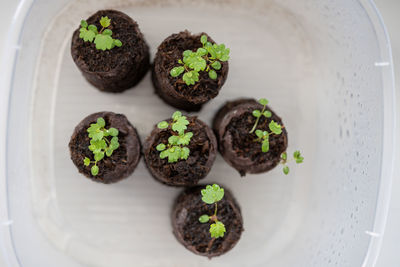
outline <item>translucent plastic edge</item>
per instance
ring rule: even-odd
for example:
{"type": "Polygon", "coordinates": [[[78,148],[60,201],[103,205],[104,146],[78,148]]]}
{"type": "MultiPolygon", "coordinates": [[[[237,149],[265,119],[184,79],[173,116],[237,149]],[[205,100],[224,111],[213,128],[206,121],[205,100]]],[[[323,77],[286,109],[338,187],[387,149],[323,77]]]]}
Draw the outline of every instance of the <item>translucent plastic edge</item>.
{"type": "MultiPolygon", "coordinates": [[[[6,171],[6,165],[7,137],[9,105],[10,96],[18,52],[20,48],[21,35],[25,20],[35,0],[20,0],[5,39],[3,59],[0,63],[0,89],[0,129],[0,241],[0,248],[7,266],[12,267],[17,266],[21,266],[16,253],[10,229],[13,222],[9,216],[6,171]]],[[[380,251],[388,214],[390,201],[392,178],[394,170],[394,162],[395,150],[393,149],[397,144],[395,137],[396,128],[395,121],[395,94],[394,75],[391,44],[389,36],[381,15],[378,10],[373,0],[368,0],[368,3],[372,9],[373,13],[366,11],[370,17],[374,16],[379,25],[374,24],[376,31],[383,31],[386,39],[380,45],[382,54],[386,53],[388,57],[387,61],[388,65],[376,67],[383,67],[387,66],[390,70],[391,88],[385,87],[384,98],[384,129],[381,180],[377,205],[375,221],[372,231],[366,230],[366,234],[370,235],[371,239],[367,253],[362,266],[367,267],[375,265],[380,251]]]]}
{"type": "Polygon", "coordinates": [[[365,229],[365,233],[371,237],[368,249],[362,265],[364,267],[375,267],[380,251],[389,211],[392,186],[392,181],[394,173],[395,149],[397,143],[396,132],[397,134],[396,117],[396,97],[392,50],[389,35],[380,12],[375,4],[374,0],[368,0],[366,1],[361,1],[374,26],[379,42],[381,53],[381,59],[375,63],[375,67],[382,69],[383,95],[384,118],[383,125],[384,132],[383,135],[383,145],[380,183],[377,202],[375,219],[373,229],[365,229]]]}
{"type": "Polygon", "coordinates": [[[6,35],[2,57],[0,64],[0,124],[0,250],[2,254],[2,258],[8,267],[13,267],[22,266],[18,258],[13,241],[11,229],[13,221],[9,213],[8,193],[7,174],[7,157],[6,157],[8,142],[7,132],[8,126],[9,106],[16,64],[20,48],[22,31],[27,17],[35,0],[20,0],[12,17],[11,23],[6,35]]]}

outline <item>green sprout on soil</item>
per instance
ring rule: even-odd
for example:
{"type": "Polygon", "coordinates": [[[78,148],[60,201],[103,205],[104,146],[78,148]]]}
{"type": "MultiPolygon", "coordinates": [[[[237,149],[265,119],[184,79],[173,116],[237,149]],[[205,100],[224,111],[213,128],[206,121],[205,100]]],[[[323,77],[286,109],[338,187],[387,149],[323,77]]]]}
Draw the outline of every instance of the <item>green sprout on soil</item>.
{"type": "Polygon", "coordinates": [[[273,134],[278,135],[280,135],[282,132],[282,126],[272,120],[268,125],[270,132],[257,129],[255,132],[255,133],[258,138],[254,141],[261,142],[262,146],[262,152],[266,153],[267,152],[269,151],[269,136],[273,134]]]}
{"type": "MultiPolygon", "coordinates": [[[[287,157],[287,152],[283,152],[281,155],[281,163],[283,166],[283,172],[286,176],[288,174],[290,169],[289,168],[287,164],[290,160],[287,157]]],[[[302,156],[300,151],[295,151],[293,154],[293,160],[298,164],[302,163],[304,159],[304,157],[302,156]]]]}
{"type": "Polygon", "coordinates": [[[161,143],[156,146],[157,151],[160,151],[160,159],[168,158],[168,163],[174,163],[180,160],[187,160],[190,154],[190,150],[187,146],[193,136],[192,132],[185,132],[189,123],[186,116],[183,116],[181,112],[177,111],[172,114],[172,121],[170,124],[166,121],[159,122],[157,126],[160,129],[166,129],[170,127],[175,133],[168,138],[168,144],[161,143]]]}
{"type": "Polygon", "coordinates": [[[97,163],[102,160],[105,156],[110,157],[113,153],[119,146],[118,137],[119,131],[115,128],[105,129],[105,120],[99,116],[96,123],[92,123],[87,130],[89,138],[91,138],[89,147],[89,150],[93,152],[94,157],[94,161],[87,157],[85,157],[84,161],[84,165],[89,167],[91,163],[95,164],[91,167],[91,173],[94,177],[98,174],[99,170],[97,163]]]}
{"type": "Polygon", "coordinates": [[[250,133],[253,133],[256,129],[260,119],[263,115],[265,118],[269,118],[273,115],[272,114],[270,111],[266,110],[266,107],[268,103],[268,100],[264,98],[263,98],[258,101],[263,107],[261,111],[259,110],[254,110],[252,113],[252,114],[256,119],[255,123],[253,127],[250,131],[250,133]]]}
{"type": "Polygon", "coordinates": [[[96,49],[104,51],[108,49],[109,50],[115,47],[115,46],[120,47],[122,46],[122,42],[120,40],[112,38],[112,31],[106,28],[111,25],[111,20],[106,16],[101,18],[99,22],[102,27],[99,32],[97,28],[94,24],[88,25],[87,20],[81,20],[80,26],[81,25],[79,37],[85,41],[94,42],[96,46],[96,49]]]}
{"type": "Polygon", "coordinates": [[[218,238],[223,237],[226,231],[225,225],[220,221],[218,219],[217,214],[218,208],[217,204],[224,196],[224,189],[216,184],[211,185],[207,185],[206,188],[201,190],[202,201],[210,205],[215,204],[214,214],[210,216],[206,214],[199,216],[199,223],[203,223],[214,222],[210,226],[210,233],[212,238],[218,238]]]}
{"type": "Polygon", "coordinates": [[[203,46],[197,49],[196,52],[189,50],[185,50],[183,53],[183,60],[179,59],[178,62],[181,66],[175,67],[171,69],[170,74],[173,77],[178,77],[183,73],[182,80],[188,85],[194,85],[199,79],[199,71],[206,71],[211,79],[216,80],[218,75],[216,71],[220,70],[222,66],[221,63],[229,60],[230,49],[226,48],[224,44],[217,45],[207,41],[207,35],[202,35],[200,39],[203,46]]]}

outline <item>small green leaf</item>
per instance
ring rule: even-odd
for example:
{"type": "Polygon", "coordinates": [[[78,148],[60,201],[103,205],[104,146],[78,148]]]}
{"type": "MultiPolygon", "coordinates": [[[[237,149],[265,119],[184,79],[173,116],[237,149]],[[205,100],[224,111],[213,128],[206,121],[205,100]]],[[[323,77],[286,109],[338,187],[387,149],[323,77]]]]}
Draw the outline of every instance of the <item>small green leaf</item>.
{"type": "Polygon", "coordinates": [[[168,157],[169,153],[169,151],[167,150],[165,150],[160,153],[160,158],[163,159],[167,157],[168,157]]]}
{"type": "Polygon", "coordinates": [[[217,74],[214,70],[210,70],[209,73],[209,77],[214,80],[217,79],[217,74]]]}
{"type": "Polygon", "coordinates": [[[207,42],[207,36],[206,35],[202,35],[200,39],[201,42],[204,46],[207,42]]]}
{"type": "Polygon", "coordinates": [[[289,172],[289,167],[285,165],[283,168],[283,172],[286,176],[289,172]]]}
{"type": "Polygon", "coordinates": [[[183,55],[184,57],[188,57],[194,52],[190,50],[186,50],[183,52],[183,55]]]}
{"type": "Polygon", "coordinates": [[[118,39],[114,39],[113,41],[115,46],[120,47],[122,46],[122,42],[118,39]]]}
{"type": "Polygon", "coordinates": [[[181,116],[182,118],[182,113],[179,111],[175,111],[172,116],[172,119],[175,121],[179,119],[181,116]]]}
{"type": "Polygon", "coordinates": [[[102,34],[105,35],[112,36],[112,31],[109,29],[105,29],[102,34]]]}
{"type": "Polygon", "coordinates": [[[100,117],[97,119],[97,123],[100,127],[101,128],[105,127],[106,124],[104,119],[100,117]]]}
{"type": "Polygon", "coordinates": [[[205,214],[199,217],[199,222],[202,223],[207,223],[210,219],[211,218],[207,215],[205,214]]]}
{"type": "Polygon", "coordinates": [[[190,85],[194,85],[195,83],[195,82],[199,81],[199,73],[195,71],[191,71],[184,73],[184,74],[182,78],[185,83],[189,86],[190,85]]]}
{"type": "Polygon", "coordinates": [[[264,98],[260,98],[262,99],[259,99],[259,103],[264,106],[266,106],[268,104],[268,100],[264,98]]]}
{"type": "Polygon", "coordinates": [[[88,27],[88,24],[86,20],[81,20],[81,24],[80,22],[81,27],[86,28],[88,27]]]}
{"type": "Polygon", "coordinates": [[[96,34],[98,34],[98,31],[96,26],[92,24],[88,26],[88,30],[96,34]]]}
{"type": "Polygon", "coordinates": [[[283,152],[281,155],[281,157],[283,160],[287,160],[287,152],[283,152]]]}
{"type": "Polygon", "coordinates": [[[91,162],[89,158],[87,157],[85,157],[84,161],[84,165],[87,166],[89,166],[91,162]]]}
{"type": "Polygon", "coordinates": [[[168,128],[169,125],[168,122],[164,121],[162,121],[158,123],[157,127],[160,129],[164,129],[168,128]]]}
{"type": "Polygon", "coordinates": [[[298,164],[302,163],[304,159],[301,155],[300,151],[295,151],[293,155],[294,158],[297,164],[298,164]]]}
{"type": "Polygon", "coordinates": [[[261,115],[261,111],[259,110],[253,110],[252,114],[254,117],[259,118],[261,115]]]}
{"type": "Polygon", "coordinates": [[[190,154],[190,149],[187,147],[183,147],[181,151],[181,155],[180,158],[184,160],[187,160],[190,154]]]}
{"type": "Polygon", "coordinates": [[[218,238],[223,237],[226,231],[225,226],[222,222],[218,221],[217,222],[210,225],[210,233],[212,238],[218,238]]]}
{"type": "Polygon", "coordinates": [[[96,49],[105,51],[105,50],[109,49],[108,50],[112,48],[113,42],[113,41],[112,37],[108,35],[98,34],[97,34],[95,38],[94,42],[96,45],[96,49]]]}
{"type": "Polygon", "coordinates": [[[112,153],[113,153],[113,149],[110,147],[108,148],[107,148],[105,152],[107,157],[111,157],[112,153]]]}
{"type": "Polygon", "coordinates": [[[118,136],[119,132],[116,128],[109,128],[108,131],[110,135],[114,137],[118,136]]]}
{"type": "Polygon", "coordinates": [[[264,135],[263,136],[263,131],[262,131],[258,129],[255,131],[256,136],[261,139],[262,139],[264,135]]]}
{"type": "Polygon", "coordinates": [[[210,65],[216,70],[220,70],[222,66],[220,62],[218,61],[216,61],[210,65]]]}
{"type": "Polygon", "coordinates": [[[179,138],[180,137],[176,136],[173,135],[168,138],[168,143],[171,145],[178,145],[179,138]]]}
{"type": "Polygon", "coordinates": [[[98,152],[100,153],[95,153],[94,156],[95,161],[101,161],[104,157],[104,152],[98,152]]]}
{"type": "Polygon", "coordinates": [[[206,49],[202,48],[198,48],[196,52],[197,55],[199,56],[203,56],[207,54],[208,52],[206,49]]]}
{"type": "Polygon", "coordinates": [[[192,137],[193,137],[193,133],[191,132],[187,132],[187,133],[179,137],[178,140],[177,144],[180,145],[187,145],[189,144],[192,137]]]}
{"type": "Polygon", "coordinates": [[[183,66],[177,66],[179,67],[173,67],[175,68],[171,69],[170,74],[172,77],[177,77],[183,73],[185,69],[184,68],[183,66]]]}
{"type": "Polygon", "coordinates": [[[282,129],[281,125],[280,125],[273,120],[269,123],[269,128],[274,134],[278,135],[282,133],[282,129]]]}
{"type": "Polygon", "coordinates": [[[161,143],[157,145],[156,148],[157,151],[164,151],[166,149],[166,145],[162,143],[161,143]]]}
{"type": "Polygon", "coordinates": [[[91,31],[86,29],[87,28],[81,28],[80,31],[80,35],[78,36],[86,42],[88,42],[86,41],[92,42],[96,35],[95,33],[91,31]]]}
{"type": "Polygon", "coordinates": [[[264,139],[262,143],[262,152],[266,153],[267,152],[269,151],[269,141],[268,139],[264,139]]]}
{"type": "Polygon", "coordinates": [[[270,111],[266,110],[266,112],[265,110],[263,114],[266,118],[270,118],[272,115],[272,113],[270,111]]]}
{"type": "Polygon", "coordinates": [[[212,204],[217,202],[221,200],[223,198],[224,194],[224,189],[222,188],[220,188],[220,186],[216,184],[212,184],[214,185],[207,185],[206,188],[201,190],[202,197],[202,201],[208,204],[212,204]]]}
{"type": "Polygon", "coordinates": [[[91,168],[91,173],[94,177],[95,176],[97,175],[99,171],[99,167],[97,165],[93,165],[91,168]]]}
{"type": "Polygon", "coordinates": [[[110,26],[111,22],[111,18],[110,20],[106,15],[105,17],[101,17],[100,22],[101,26],[105,28],[108,28],[106,27],[110,26]]]}

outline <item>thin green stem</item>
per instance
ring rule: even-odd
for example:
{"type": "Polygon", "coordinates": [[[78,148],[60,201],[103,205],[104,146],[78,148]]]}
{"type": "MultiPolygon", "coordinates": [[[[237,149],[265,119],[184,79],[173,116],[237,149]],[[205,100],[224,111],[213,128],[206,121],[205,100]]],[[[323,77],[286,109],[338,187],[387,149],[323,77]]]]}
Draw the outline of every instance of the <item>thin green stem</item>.
{"type": "Polygon", "coordinates": [[[253,133],[255,131],[259,121],[265,110],[266,106],[263,106],[263,108],[259,117],[256,118],[256,121],[253,127],[249,133],[253,133]]]}

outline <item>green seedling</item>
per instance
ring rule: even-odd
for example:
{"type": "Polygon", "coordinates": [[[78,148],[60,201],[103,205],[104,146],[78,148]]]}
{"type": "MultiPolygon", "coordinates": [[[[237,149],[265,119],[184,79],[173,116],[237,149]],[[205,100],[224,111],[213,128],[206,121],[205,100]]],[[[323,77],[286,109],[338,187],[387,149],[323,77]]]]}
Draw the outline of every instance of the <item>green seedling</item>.
{"type": "Polygon", "coordinates": [[[278,135],[280,135],[282,132],[282,126],[272,120],[268,125],[269,129],[269,131],[264,131],[257,129],[255,132],[257,139],[254,141],[261,142],[262,146],[261,147],[263,152],[265,153],[269,151],[269,136],[273,134],[278,135]]]}
{"type": "Polygon", "coordinates": [[[261,111],[259,110],[254,110],[252,113],[252,114],[256,119],[256,120],[253,127],[250,131],[250,133],[253,133],[256,129],[260,119],[263,115],[266,118],[271,118],[272,114],[270,111],[266,110],[266,107],[268,103],[268,100],[264,98],[263,98],[258,101],[263,107],[261,111]]]}
{"type": "Polygon", "coordinates": [[[199,223],[207,223],[212,222],[210,226],[210,230],[211,238],[221,238],[225,235],[226,229],[224,223],[218,220],[217,214],[218,208],[217,202],[219,202],[224,196],[224,189],[219,186],[220,185],[215,184],[211,185],[207,185],[206,188],[201,190],[202,200],[205,203],[210,205],[214,204],[215,206],[214,214],[210,216],[206,214],[199,216],[199,223]]]}
{"type": "MultiPolygon", "coordinates": [[[[281,155],[281,162],[280,162],[283,166],[283,172],[286,176],[288,174],[290,170],[287,164],[290,161],[287,157],[287,152],[283,152],[281,155]]],[[[300,151],[295,151],[293,154],[293,160],[298,164],[303,163],[304,159],[304,157],[302,156],[300,151]]]]}
{"type": "Polygon", "coordinates": [[[194,85],[199,79],[199,71],[206,71],[211,79],[216,80],[218,75],[216,71],[220,70],[222,66],[221,62],[229,61],[229,57],[230,49],[226,48],[224,44],[216,45],[218,44],[213,44],[207,40],[207,35],[202,35],[200,39],[203,46],[197,49],[195,52],[191,50],[185,50],[183,53],[183,59],[178,60],[178,64],[181,65],[171,69],[170,74],[173,77],[178,77],[183,73],[182,80],[188,85],[194,85]]]}
{"type": "Polygon", "coordinates": [[[122,44],[120,40],[112,38],[112,31],[106,28],[111,25],[111,20],[106,16],[101,18],[99,22],[102,27],[99,32],[97,28],[94,24],[88,25],[87,20],[81,20],[81,24],[80,33],[79,37],[86,42],[94,42],[96,46],[96,49],[105,51],[106,50],[110,50],[116,46],[121,48],[122,44]]]}
{"type": "Polygon", "coordinates": [[[168,163],[174,163],[180,160],[187,160],[190,154],[190,150],[187,146],[189,145],[190,141],[193,136],[193,132],[185,132],[189,123],[186,116],[183,116],[181,112],[177,111],[172,114],[172,121],[170,124],[166,121],[159,122],[157,126],[160,129],[172,129],[173,133],[168,139],[168,144],[161,143],[156,146],[156,148],[160,153],[160,159],[168,158],[168,163]]]}
{"type": "Polygon", "coordinates": [[[105,129],[105,120],[99,116],[96,123],[92,123],[87,130],[90,141],[89,150],[93,152],[94,160],[92,160],[85,156],[84,163],[85,166],[90,166],[90,164],[94,164],[91,168],[91,173],[94,177],[98,174],[99,170],[97,163],[102,160],[104,156],[111,157],[114,151],[119,148],[118,136],[119,132],[116,128],[105,129]]]}

